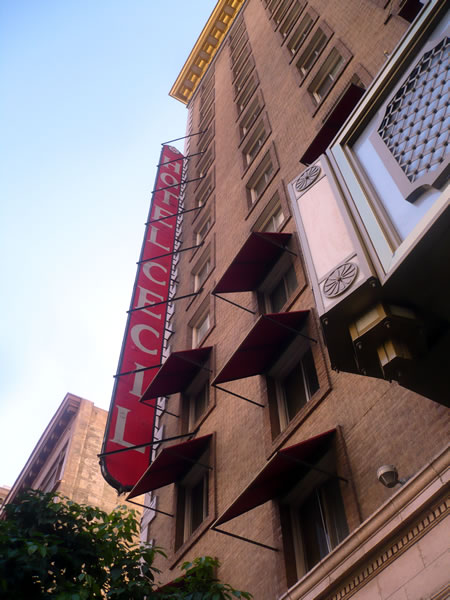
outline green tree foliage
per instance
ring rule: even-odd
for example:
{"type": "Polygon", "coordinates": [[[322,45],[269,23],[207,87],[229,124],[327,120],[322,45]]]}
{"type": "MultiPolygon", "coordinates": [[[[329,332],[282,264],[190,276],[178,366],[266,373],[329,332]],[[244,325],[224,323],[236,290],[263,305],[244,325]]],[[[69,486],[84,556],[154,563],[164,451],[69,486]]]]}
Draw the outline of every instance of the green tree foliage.
{"type": "Polygon", "coordinates": [[[134,543],[139,526],[133,512],[124,507],[120,507],[109,514],[97,508],[78,504],[63,497],[32,490],[26,493],[17,504],[5,506],[6,518],[0,521],[0,600],[43,600],[49,598],[56,600],[211,600],[251,599],[251,595],[234,589],[230,585],[219,582],[214,575],[219,562],[209,557],[203,557],[182,565],[186,574],[170,587],[158,588],[157,578],[159,571],[153,565],[156,554],[165,555],[161,549],[134,543]]]}

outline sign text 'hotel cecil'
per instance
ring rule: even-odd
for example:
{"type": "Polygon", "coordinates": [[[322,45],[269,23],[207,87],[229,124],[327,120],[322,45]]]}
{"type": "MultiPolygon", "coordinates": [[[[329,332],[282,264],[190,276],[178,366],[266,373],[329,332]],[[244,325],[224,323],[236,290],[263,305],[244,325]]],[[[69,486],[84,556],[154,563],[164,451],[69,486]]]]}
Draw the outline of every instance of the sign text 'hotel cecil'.
{"type": "MultiPolygon", "coordinates": [[[[170,284],[177,218],[178,207],[183,166],[183,156],[176,148],[165,145],[162,150],[154,189],[159,191],[154,192],[140,258],[115,382],[102,450],[102,454],[119,450],[129,450],[105,455],[101,459],[102,473],[107,482],[121,492],[131,489],[150,464],[151,446],[132,448],[152,441],[156,409],[138,401],[158,371],[157,366],[161,364],[170,284]]],[[[156,398],[148,403],[156,406],[156,398]]]]}

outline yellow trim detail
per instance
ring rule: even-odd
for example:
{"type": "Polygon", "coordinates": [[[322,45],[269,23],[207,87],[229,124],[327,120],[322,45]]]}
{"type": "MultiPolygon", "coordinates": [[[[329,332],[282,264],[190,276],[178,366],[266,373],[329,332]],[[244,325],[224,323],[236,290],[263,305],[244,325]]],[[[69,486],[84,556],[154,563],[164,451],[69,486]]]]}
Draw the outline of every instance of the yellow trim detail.
{"type": "Polygon", "coordinates": [[[185,104],[189,102],[222,42],[243,5],[245,0],[218,0],[216,6],[208,20],[175,82],[170,90],[169,95],[185,104]]]}

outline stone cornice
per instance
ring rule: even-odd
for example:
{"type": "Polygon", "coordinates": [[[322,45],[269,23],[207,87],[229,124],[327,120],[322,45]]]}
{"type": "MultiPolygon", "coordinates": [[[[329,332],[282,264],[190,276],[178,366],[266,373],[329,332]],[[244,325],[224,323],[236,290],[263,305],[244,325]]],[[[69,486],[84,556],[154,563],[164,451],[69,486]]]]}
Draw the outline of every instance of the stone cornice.
{"type": "Polygon", "coordinates": [[[216,6],[208,20],[181,71],[171,89],[169,95],[185,104],[188,103],[198,86],[235,19],[243,5],[245,0],[219,0],[216,6]]]}

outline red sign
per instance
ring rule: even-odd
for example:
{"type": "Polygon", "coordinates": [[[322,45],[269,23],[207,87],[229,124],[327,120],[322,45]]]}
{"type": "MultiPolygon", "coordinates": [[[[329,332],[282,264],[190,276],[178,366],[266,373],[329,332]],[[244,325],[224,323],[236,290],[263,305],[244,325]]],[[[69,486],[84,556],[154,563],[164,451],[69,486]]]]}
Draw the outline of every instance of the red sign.
{"type": "MultiPolygon", "coordinates": [[[[178,150],[170,146],[163,146],[154,189],[160,191],[154,192],[142,248],[119,362],[102,449],[102,453],[131,448],[126,451],[102,456],[101,461],[102,473],[107,482],[121,492],[131,489],[149,466],[151,454],[151,446],[132,448],[152,441],[155,416],[155,409],[139,402],[143,393],[158,371],[157,366],[161,364],[168,299],[177,219],[176,214],[179,209],[179,197],[183,166],[183,157],[178,150]]],[[[149,403],[156,405],[156,399],[149,403]]]]}

